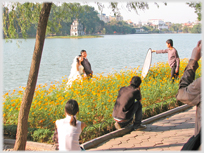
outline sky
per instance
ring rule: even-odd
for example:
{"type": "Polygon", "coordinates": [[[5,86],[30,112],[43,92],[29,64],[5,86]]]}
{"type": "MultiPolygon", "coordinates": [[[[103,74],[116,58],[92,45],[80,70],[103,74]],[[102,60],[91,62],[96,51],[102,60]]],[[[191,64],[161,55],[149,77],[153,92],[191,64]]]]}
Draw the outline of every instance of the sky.
{"type": "MultiPolygon", "coordinates": [[[[168,5],[164,5],[164,3],[160,1],[156,3],[160,4],[159,5],[159,9],[152,1],[147,2],[149,5],[149,9],[147,10],[138,10],[138,14],[134,11],[129,11],[126,7],[126,1],[121,1],[122,6],[121,4],[120,10],[124,20],[126,20],[130,19],[132,22],[137,23],[140,21],[143,22],[147,22],[149,18],[150,19],[161,19],[165,21],[166,22],[178,23],[195,22],[197,19],[197,15],[195,12],[194,8],[189,7],[186,3],[185,1],[166,1],[168,5]]],[[[107,16],[112,15],[113,15],[110,8],[108,8],[109,4],[108,2],[103,2],[105,6],[104,10],[103,8],[103,13],[107,15],[107,16]]],[[[88,2],[88,5],[94,6],[97,11],[98,11],[97,6],[94,2],[88,2]]]]}
{"type": "MultiPolygon", "coordinates": [[[[181,0],[173,1],[168,0],[166,7],[162,1],[149,0],[143,1],[148,3],[149,5],[149,9],[143,10],[138,10],[138,15],[134,10],[130,11],[126,8],[126,3],[130,0],[121,0],[123,1],[118,1],[120,5],[119,6],[122,17],[123,15],[123,20],[125,20],[125,21],[130,19],[133,23],[138,23],[139,21],[143,22],[147,22],[150,19],[161,19],[165,21],[166,22],[178,23],[195,22],[197,19],[197,15],[195,12],[194,8],[189,7],[186,3],[187,1],[181,0]],[[153,3],[156,2],[159,4],[159,8],[153,3]]],[[[61,1],[63,0],[55,0],[51,2],[78,2],[82,4],[87,4],[94,7],[99,12],[98,8],[95,2],[91,0],[85,0],[87,1],[82,0],[78,0],[74,1],[67,0],[61,1]]],[[[108,16],[110,15],[113,16],[113,13],[109,7],[110,3],[110,1],[106,0],[107,1],[100,0],[99,2],[103,3],[105,7],[102,12],[108,16]]],[[[26,2],[23,0],[12,0],[10,1],[22,2],[26,2]]],[[[35,0],[33,1],[37,2],[41,2],[43,1],[35,0]]],[[[115,0],[110,0],[113,1],[115,0]]],[[[193,1],[195,0],[190,0],[193,1]]]]}

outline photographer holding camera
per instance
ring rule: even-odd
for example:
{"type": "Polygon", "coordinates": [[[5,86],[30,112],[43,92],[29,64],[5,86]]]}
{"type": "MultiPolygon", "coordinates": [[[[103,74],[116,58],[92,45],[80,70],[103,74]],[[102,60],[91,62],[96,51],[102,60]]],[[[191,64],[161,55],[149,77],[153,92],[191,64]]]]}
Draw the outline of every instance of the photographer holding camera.
{"type": "Polygon", "coordinates": [[[183,147],[182,150],[198,150],[200,149],[201,139],[200,141],[201,129],[201,77],[194,80],[195,78],[195,73],[198,67],[199,67],[198,62],[201,57],[201,48],[202,46],[201,41],[202,40],[198,41],[197,46],[193,49],[190,60],[189,60],[188,64],[185,69],[184,73],[179,83],[179,88],[178,92],[176,96],[177,100],[188,105],[192,106],[196,106],[196,110],[195,129],[195,133],[188,141],[183,147]]]}

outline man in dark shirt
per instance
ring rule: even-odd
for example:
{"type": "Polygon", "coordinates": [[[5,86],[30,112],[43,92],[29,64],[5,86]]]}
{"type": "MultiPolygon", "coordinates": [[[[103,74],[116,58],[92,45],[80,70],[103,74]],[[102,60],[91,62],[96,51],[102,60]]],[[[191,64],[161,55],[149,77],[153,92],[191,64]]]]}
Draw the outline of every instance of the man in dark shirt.
{"type": "Polygon", "coordinates": [[[116,129],[118,129],[122,128],[126,126],[132,121],[134,116],[135,116],[133,123],[133,126],[134,130],[144,128],[146,128],[146,126],[141,124],[142,116],[142,108],[141,99],[142,99],[140,90],[141,78],[138,76],[134,76],[131,80],[130,85],[126,87],[122,87],[119,91],[118,96],[115,103],[112,116],[116,122],[115,125],[116,129]]]}
{"type": "Polygon", "coordinates": [[[87,54],[85,50],[81,50],[81,54],[83,58],[83,61],[81,63],[84,68],[84,70],[86,74],[86,75],[88,78],[92,77],[93,73],[92,68],[91,70],[91,65],[88,60],[87,58],[87,54]]]}

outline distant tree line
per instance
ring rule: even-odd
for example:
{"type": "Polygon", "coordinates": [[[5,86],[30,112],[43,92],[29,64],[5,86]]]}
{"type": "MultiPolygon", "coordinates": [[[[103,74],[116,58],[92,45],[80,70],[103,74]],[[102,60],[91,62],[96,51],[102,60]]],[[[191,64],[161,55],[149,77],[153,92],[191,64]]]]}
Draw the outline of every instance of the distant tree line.
{"type": "MultiPolygon", "coordinates": [[[[74,19],[78,19],[78,20],[83,26],[85,34],[89,35],[98,34],[135,34],[136,30],[134,26],[129,24],[124,21],[119,21],[113,20],[105,24],[104,21],[100,20],[98,16],[98,12],[93,7],[86,5],[81,5],[78,3],[63,3],[62,5],[58,6],[53,3],[48,22],[48,26],[46,35],[66,36],[70,34],[70,28],[72,23],[74,19]],[[66,14],[60,12],[64,12],[66,9],[66,14]]],[[[28,37],[35,37],[37,28],[37,17],[32,19],[33,20],[32,24],[28,23],[29,28],[25,29],[19,26],[18,22],[22,22],[22,19],[18,19],[23,17],[19,15],[26,6],[27,9],[29,4],[31,8],[25,15],[23,23],[27,21],[25,20],[32,18],[33,14],[32,9],[36,9],[36,8],[40,10],[42,4],[36,3],[32,3],[32,5],[29,3],[25,3],[17,6],[15,9],[9,10],[9,8],[4,6],[3,9],[3,18],[4,28],[8,28],[15,31],[14,35],[10,35],[10,38],[14,38],[23,37],[24,34],[28,37]],[[9,26],[9,22],[13,21],[15,23],[13,27],[9,26]]],[[[150,33],[173,32],[198,33],[201,33],[201,24],[195,25],[192,29],[184,25],[183,29],[181,24],[172,24],[169,29],[159,30],[152,26],[143,26],[144,31],[150,33]]],[[[4,32],[4,37],[8,36],[4,32]]]]}
{"type": "Polygon", "coordinates": [[[113,20],[111,21],[106,24],[105,25],[104,27],[106,31],[106,34],[134,34],[136,32],[135,27],[134,27],[131,25],[130,25],[124,21],[119,21],[113,20]]]}
{"type": "MultiPolygon", "coordinates": [[[[92,34],[96,33],[101,30],[104,26],[104,22],[100,20],[98,16],[97,17],[98,12],[94,11],[94,7],[89,7],[91,6],[85,5],[82,6],[78,3],[63,3],[62,5],[58,6],[54,4],[53,3],[48,22],[47,35],[52,35],[63,36],[70,35],[70,28],[72,23],[74,19],[78,19],[80,23],[82,23],[84,30],[85,34],[92,34]],[[63,13],[62,12],[67,12],[65,13],[67,14],[63,13]]],[[[41,9],[41,4],[37,3],[36,4],[32,3],[32,4],[25,3],[21,5],[16,5],[18,6],[14,9],[10,10],[9,9],[8,7],[3,7],[3,18],[4,28],[15,31],[16,33],[17,34],[12,35],[8,35],[11,37],[15,39],[18,33],[18,37],[22,37],[24,33],[25,34],[29,37],[35,37],[36,32],[37,28],[37,18],[35,23],[34,20],[31,25],[27,25],[31,27],[25,31],[24,32],[24,28],[17,26],[20,24],[17,22],[22,22],[16,14],[20,14],[22,9],[28,7],[25,5],[31,5],[30,7],[37,8],[41,9]],[[10,26],[10,22],[14,22],[14,26],[10,26]],[[12,20],[10,19],[13,18],[12,20]]],[[[26,17],[25,15],[25,22],[30,19],[28,13],[26,17]]],[[[7,33],[4,33],[4,37],[7,36],[7,33]]]]}

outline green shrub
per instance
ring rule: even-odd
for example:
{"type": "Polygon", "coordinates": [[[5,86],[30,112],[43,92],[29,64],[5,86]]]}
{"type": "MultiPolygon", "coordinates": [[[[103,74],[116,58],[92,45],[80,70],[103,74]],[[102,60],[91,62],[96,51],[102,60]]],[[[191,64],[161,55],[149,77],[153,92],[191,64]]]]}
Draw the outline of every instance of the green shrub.
{"type": "Polygon", "coordinates": [[[4,131],[4,135],[6,135],[12,138],[16,138],[17,126],[18,125],[4,125],[4,129],[3,127],[4,131]]]}
{"type": "Polygon", "coordinates": [[[39,130],[35,130],[31,135],[34,141],[43,142],[51,141],[50,140],[51,138],[54,132],[55,131],[51,131],[50,129],[37,129],[39,130]]]}
{"type": "Polygon", "coordinates": [[[38,130],[38,128],[28,128],[28,132],[27,137],[28,140],[33,140],[32,133],[33,135],[34,131],[38,130]]]}

